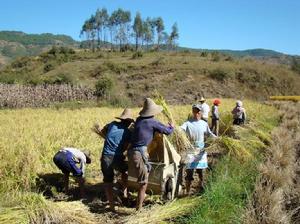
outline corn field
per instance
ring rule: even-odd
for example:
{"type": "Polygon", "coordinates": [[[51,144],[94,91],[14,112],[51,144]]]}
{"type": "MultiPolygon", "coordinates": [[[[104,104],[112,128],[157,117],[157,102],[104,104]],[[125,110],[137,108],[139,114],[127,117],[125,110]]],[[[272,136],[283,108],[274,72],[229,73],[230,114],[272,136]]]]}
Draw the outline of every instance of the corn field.
{"type": "Polygon", "coordinates": [[[63,85],[45,85],[29,86],[13,84],[0,84],[0,108],[8,107],[9,108],[37,107],[42,107],[47,106],[52,103],[58,102],[73,101],[78,101],[93,100],[97,98],[94,94],[94,90],[85,87],[79,86],[74,86],[65,84],[63,85]]]}

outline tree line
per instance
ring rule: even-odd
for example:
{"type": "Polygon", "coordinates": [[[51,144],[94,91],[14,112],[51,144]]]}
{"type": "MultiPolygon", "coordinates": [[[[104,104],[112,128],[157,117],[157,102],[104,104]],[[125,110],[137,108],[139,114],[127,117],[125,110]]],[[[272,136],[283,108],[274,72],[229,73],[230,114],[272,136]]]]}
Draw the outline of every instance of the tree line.
{"type": "Polygon", "coordinates": [[[165,30],[164,20],[161,17],[153,18],[148,17],[144,20],[139,12],[137,12],[133,20],[131,18],[131,12],[120,8],[109,14],[106,8],[97,9],[97,11],[83,23],[80,33],[81,38],[85,39],[86,46],[91,49],[109,48],[112,50],[117,48],[121,51],[125,51],[134,48],[135,50],[144,49],[148,50],[150,47],[158,50],[164,45],[168,50],[172,50],[176,49],[178,38],[179,40],[179,35],[177,23],[174,23],[169,34],[165,30]]]}

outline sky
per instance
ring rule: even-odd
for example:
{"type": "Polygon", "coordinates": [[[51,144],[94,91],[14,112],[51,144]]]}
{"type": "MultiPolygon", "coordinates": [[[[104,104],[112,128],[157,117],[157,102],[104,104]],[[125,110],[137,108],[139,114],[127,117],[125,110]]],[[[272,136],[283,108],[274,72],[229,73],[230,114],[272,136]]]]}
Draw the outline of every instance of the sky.
{"type": "Polygon", "coordinates": [[[110,13],[119,8],[131,11],[132,19],[138,10],[143,18],[160,16],[163,18],[167,32],[170,32],[172,25],[177,22],[179,30],[179,45],[184,47],[208,49],[222,49],[241,50],[257,48],[262,48],[274,50],[289,54],[300,55],[300,0],[181,0],[0,0],[0,30],[11,30],[22,31],[28,33],[42,33],[65,34],[71,36],[78,41],[80,30],[84,21],[99,8],[105,7],[110,13]]]}

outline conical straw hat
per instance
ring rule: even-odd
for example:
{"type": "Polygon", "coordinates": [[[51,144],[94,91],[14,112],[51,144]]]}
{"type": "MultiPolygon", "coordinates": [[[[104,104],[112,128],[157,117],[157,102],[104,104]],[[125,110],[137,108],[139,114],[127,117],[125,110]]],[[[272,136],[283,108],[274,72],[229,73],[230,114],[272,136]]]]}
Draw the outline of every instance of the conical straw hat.
{"type": "Polygon", "coordinates": [[[204,102],[206,99],[202,96],[199,101],[202,102],[204,102]]]}
{"type": "Polygon", "coordinates": [[[143,117],[148,117],[153,116],[160,113],[163,109],[163,107],[159,105],[158,105],[150,98],[146,98],[144,102],[144,105],[142,109],[139,113],[140,116],[143,117]]]}
{"type": "Polygon", "coordinates": [[[125,120],[130,119],[128,120],[133,120],[132,112],[131,109],[127,108],[125,108],[121,115],[118,117],[115,118],[122,120],[125,120]]]}

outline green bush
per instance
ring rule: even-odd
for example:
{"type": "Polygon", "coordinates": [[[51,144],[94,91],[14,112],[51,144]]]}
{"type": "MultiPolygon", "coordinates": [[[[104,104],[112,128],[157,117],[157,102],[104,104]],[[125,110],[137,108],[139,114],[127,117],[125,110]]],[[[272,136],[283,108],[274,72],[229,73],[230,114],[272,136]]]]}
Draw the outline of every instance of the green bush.
{"type": "Polygon", "coordinates": [[[102,77],[96,82],[95,89],[95,95],[99,97],[107,97],[110,93],[112,90],[114,86],[114,83],[112,79],[108,77],[102,77]]]}
{"type": "Polygon", "coordinates": [[[30,63],[30,57],[22,57],[16,60],[11,63],[11,67],[14,68],[18,69],[19,68],[23,68],[29,65],[30,63]]]}
{"type": "Polygon", "coordinates": [[[204,51],[202,52],[201,52],[200,56],[203,57],[207,57],[208,56],[208,52],[204,51]]]}

